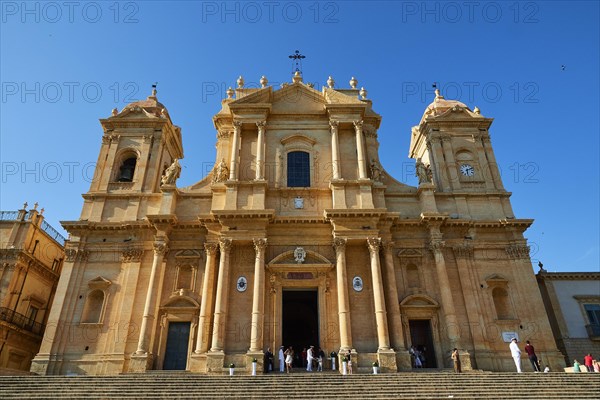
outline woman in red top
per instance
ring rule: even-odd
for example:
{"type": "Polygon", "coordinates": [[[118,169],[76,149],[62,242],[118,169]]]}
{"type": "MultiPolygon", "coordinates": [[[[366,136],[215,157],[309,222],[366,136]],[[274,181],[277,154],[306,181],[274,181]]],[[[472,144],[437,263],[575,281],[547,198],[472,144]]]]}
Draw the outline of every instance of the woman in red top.
{"type": "Polygon", "coordinates": [[[589,372],[593,372],[594,371],[593,364],[593,359],[590,353],[588,353],[584,358],[584,364],[589,372]]]}

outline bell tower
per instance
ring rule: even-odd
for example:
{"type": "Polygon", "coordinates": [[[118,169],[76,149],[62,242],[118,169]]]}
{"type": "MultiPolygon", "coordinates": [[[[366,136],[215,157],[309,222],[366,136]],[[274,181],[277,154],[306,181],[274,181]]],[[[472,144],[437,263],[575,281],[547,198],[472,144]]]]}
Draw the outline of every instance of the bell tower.
{"type": "Polygon", "coordinates": [[[437,89],[434,100],[426,109],[418,126],[412,128],[409,156],[416,160],[416,169],[420,185],[427,184],[437,193],[452,194],[455,207],[451,217],[480,217],[484,215],[495,218],[514,218],[509,193],[504,188],[491,144],[489,132],[493,119],[484,117],[476,106],[472,112],[464,103],[453,100],[446,100],[437,89]]]}
{"type": "MultiPolygon", "coordinates": [[[[428,178],[435,186],[437,192],[448,192],[504,191],[499,171],[492,148],[490,136],[488,131],[494,119],[483,117],[477,107],[472,111],[464,104],[458,101],[446,100],[437,89],[434,101],[427,108],[418,126],[412,128],[411,142],[409,156],[417,161],[417,174],[420,168],[427,170],[428,178]]],[[[420,183],[425,180],[425,175],[421,172],[420,183]]]]}
{"type": "Polygon", "coordinates": [[[173,124],[165,106],[158,101],[156,96],[157,92],[155,88],[147,99],[129,104],[120,112],[116,109],[112,110],[112,115],[108,118],[100,120],[104,131],[101,148],[93,180],[88,193],[109,193],[126,191],[130,193],[154,193],[159,192],[161,176],[165,170],[176,159],[183,158],[183,153],[180,127],[173,124]]]}
{"type": "MultiPolygon", "coordinates": [[[[117,194],[121,198],[134,195],[138,206],[141,201],[141,194],[161,193],[161,178],[168,167],[183,156],[181,128],[173,124],[165,106],[157,100],[157,92],[155,87],[147,99],[129,104],[120,111],[113,109],[111,117],[100,120],[104,133],[95,172],[88,193],[83,195],[85,200],[81,218],[91,220],[104,220],[104,209],[110,198],[117,194]],[[105,196],[105,201],[97,201],[105,196]]],[[[138,207],[130,207],[132,203],[128,202],[126,215],[134,219],[138,218],[137,211],[138,207]]]]}

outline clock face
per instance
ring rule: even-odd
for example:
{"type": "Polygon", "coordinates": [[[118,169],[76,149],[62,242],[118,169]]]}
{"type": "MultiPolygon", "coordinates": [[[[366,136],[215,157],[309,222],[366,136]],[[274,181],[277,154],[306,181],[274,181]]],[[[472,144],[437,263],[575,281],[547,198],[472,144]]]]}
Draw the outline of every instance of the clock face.
{"type": "Polygon", "coordinates": [[[468,164],[462,164],[460,167],[460,171],[464,176],[468,176],[470,177],[474,175],[474,167],[468,164]]]}

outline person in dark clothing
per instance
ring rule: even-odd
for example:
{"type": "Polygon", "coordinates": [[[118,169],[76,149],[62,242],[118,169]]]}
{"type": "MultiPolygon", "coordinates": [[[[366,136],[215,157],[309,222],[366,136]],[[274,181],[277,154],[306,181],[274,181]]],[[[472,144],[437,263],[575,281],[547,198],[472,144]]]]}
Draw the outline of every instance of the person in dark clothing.
{"type": "Polygon", "coordinates": [[[267,372],[273,371],[274,366],[273,362],[274,357],[272,352],[270,348],[268,348],[264,356],[264,373],[269,373],[267,372]]]}
{"type": "Polygon", "coordinates": [[[530,341],[526,341],[526,345],[524,349],[527,354],[530,361],[534,370],[534,372],[541,372],[541,369],[537,356],[536,357],[534,346],[530,344],[530,341]]]}

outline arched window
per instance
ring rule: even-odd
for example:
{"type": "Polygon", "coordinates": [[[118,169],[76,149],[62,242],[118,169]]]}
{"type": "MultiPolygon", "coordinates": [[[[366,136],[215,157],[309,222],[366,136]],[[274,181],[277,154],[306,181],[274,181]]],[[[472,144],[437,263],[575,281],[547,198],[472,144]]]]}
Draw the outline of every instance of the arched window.
{"type": "Polygon", "coordinates": [[[495,287],[492,292],[493,301],[498,319],[512,319],[512,308],[510,304],[510,300],[506,289],[499,287],[495,287]]]}
{"type": "Polygon", "coordinates": [[[83,310],[81,322],[84,323],[100,323],[101,321],[102,311],[104,303],[104,292],[98,289],[90,292],[87,297],[85,305],[83,310]]]}
{"type": "Polygon", "coordinates": [[[135,170],[137,161],[137,158],[134,156],[128,156],[123,162],[120,167],[117,182],[132,182],[133,180],[135,170]]]}
{"type": "Polygon", "coordinates": [[[292,151],[287,154],[287,187],[310,187],[310,157],[308,152],[300,151],[292,151]]]}
{"type": "Polygon", "coordinates": [[[412,264],[409,264],[406,268],[407,280],[408,288],[419,288],[420,286],[420,281],[419,274],[418,270],[416,266],[412,264]]]}

